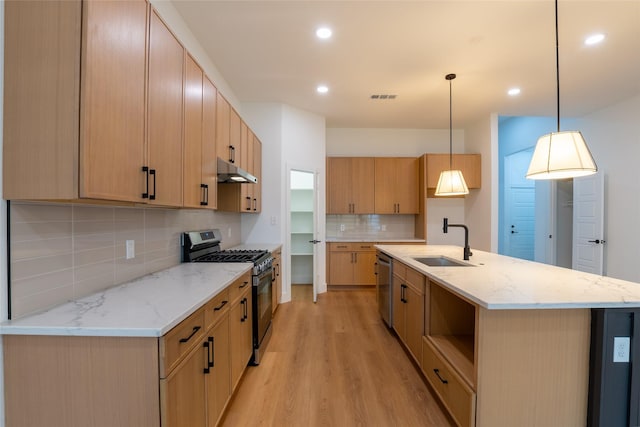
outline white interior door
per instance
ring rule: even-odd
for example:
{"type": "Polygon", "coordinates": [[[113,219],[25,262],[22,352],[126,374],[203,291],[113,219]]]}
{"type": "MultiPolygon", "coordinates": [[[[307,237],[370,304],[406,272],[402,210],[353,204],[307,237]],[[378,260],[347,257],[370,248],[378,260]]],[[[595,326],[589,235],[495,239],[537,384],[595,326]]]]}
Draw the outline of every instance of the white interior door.
{"type": "Polygon", "coordinates": [[[573,179],[573,234],[572,269],[603,275],[604,235],[604,174],[600,172],[590,176],[573,179]]]}
{"type": "Polygon", "coordinates": [[[532,156],[532,148],[505,157],[505,186],[504,191],[505,199],[504,234],[504,249],[505,255],[530,260],[534,260],[535,218],[535,182],[525,178],[527,169],[532,156]]]}
{"type": "Polygon", "coordinates": [[[318,238],[318,220],[316,212],[318,204],[317,196],[317,173],[313,171],[290,169],[290,218],[289,222],[291,280],[291,285],[312,285],[314,303],[317,299],[318,285],[317,275],[318,251],[317,247],[320,242],[318,238]]]}

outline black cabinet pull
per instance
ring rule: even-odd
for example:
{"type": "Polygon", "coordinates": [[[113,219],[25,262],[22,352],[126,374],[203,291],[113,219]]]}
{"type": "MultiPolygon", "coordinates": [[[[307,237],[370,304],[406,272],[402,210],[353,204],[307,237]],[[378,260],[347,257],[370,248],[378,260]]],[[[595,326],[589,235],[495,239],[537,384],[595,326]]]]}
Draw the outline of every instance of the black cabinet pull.
{"type": "Polygon", "coordinates": [[[229,154],[230,160],[229,158],[230,163],[235,163],[235,147],[231,145],[229,147],[229,154]]]}
{"type": "Polygon", "coordinates": [[[156,170],[154,169],[149,169],[149,174],[153,176],[153,194],[150,194],[149,197],[150,200],[155,200],[156,198],[156,170]]]}
{"type": "Polygon", "coordinates": [[[185,343],[189,341],[201,328],[200,326],[194,326],[192,332],[188,337],[184,338],[182,338],[178,341],[181,343],[185,343]]]}
{"type": "Polygon", "coordinates": [[[144,172],[146,176],[146,189],[144,193],[142,193],[142,198],[145,199],[149,197],[149,168],[146,166],[142,166],[142,172],[144,172]]]}
{"type": "Polygon", "coordinates": [[[206,359],[205,366],[203,370],[204,375],[205,374],[209,374],[210,372],[210,367],[209,363],[210,359],[210,348],[209,343],[210,342],[206,341],[203,344],[203,348],[205,349],[206,353],[206,359]]]}
{"type": "Polygon", "coordinates": [[[257,211],[257,200],[255,197],[253,200],[253,211],[257,211]]]}
{"type": "Polygon", "coordinates": [[[245,303],[245,299],[242,299],[240,302],[240,303],[242,306],[242,315],[240,319],[241,322],[244,322],[246,320],[245,317],[245,309],[246,311],[245,303]]]}
{"type": "Polygon", "coordinates": [[[408,287],[404,284],[401,284],[401,300],[403,303],[407,303],[408,301],[406,300],[405,293],[405,289],[408,287]]]}
{"type": "Polygon", "coordinates": [[[222,309],[227,303],[229,301],[225,300],[219,305],[221,306],[216,307],[212,310],[217,311],[218,311],[222,309]]]}
{"type": "Polygon", "coordinates": [[[240,288],[238,289],[242,289],[245,288],[248,284],[249,282],[248,281],[244,281],[242,285],[238,287],[240,288]]]}
{"type": "Polygon", "coordinates": [[[251,210],[251,197],[249,196],[246,197],[247,203],[246,210],[249,211],[251,210]]]}
{"type": "Polygon", "coordinates": [[[245,320],[248,319],[248,300],[245,296],[244,300],[245,302],[244,310],[245,308],[245,312],[244,316],[245,320]]]}
{"type": "Polygon", "coordinates": [[[215,363],[215,358],[214,360],[215,354],[215,348],[214,337],[209,336],[208,339],[210,356],[208,356],[208,366],[209,368],[214,367],[215,363]]]}
{"type": "Polygon", "coordinates": [[[440,380],[443,384],[448,384],[448,381],[440,376],[439,369],[433,369],[433,370],[436,375],[440,380]]]}
{"type": "Polygon", "coordinates": [[[208,205],[208,185],[206,184],[201,184],[200,186],[202,190],[202,199],[200,203],[201,206],[205,206],[208,205]]]}

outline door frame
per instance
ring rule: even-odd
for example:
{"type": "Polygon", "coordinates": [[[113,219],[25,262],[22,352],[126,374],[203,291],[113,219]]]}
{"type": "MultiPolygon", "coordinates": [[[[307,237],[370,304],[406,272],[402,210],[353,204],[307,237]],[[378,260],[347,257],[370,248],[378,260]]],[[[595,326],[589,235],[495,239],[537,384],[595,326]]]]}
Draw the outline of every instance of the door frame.
{"type": "Polygon", "coordinates": [[[326,292],[326,285],[321,287],[319,270],[324,265],[321,261],[325,246],[325,237],[322,233],[323,228],[319,225],[320,217],[319,213],[320,197],[321,197],[319,185],[320,175],[318,169],[306,167],[294,164],[287,164],[285,169],[286,171],[285,183],[286,187],[285,196],[285,241],[283,247],[283,257],[286,257],[286,281],[283,285],[290,299],[291,295],[292,277],[291,273],[292,259],[291,236],[291,172],[295,171],[307,173],[312,173],[314,176],[314,208],[313,215],[314,239],[322,241],[313,245],[313,259],[312,263],[313,267],[313,298],[315,303],[319,293],[326,292]]]}

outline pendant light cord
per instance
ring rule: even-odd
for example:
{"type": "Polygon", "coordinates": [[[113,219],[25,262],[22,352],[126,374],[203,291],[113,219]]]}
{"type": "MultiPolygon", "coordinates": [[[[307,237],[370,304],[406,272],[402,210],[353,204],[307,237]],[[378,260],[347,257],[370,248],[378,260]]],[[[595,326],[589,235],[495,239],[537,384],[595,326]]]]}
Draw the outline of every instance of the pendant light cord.
{"type": "Polygon", "coordinates": [[[452,165],[452,84],[451,79],[449,80],[450,86],[450,121],[449,125],[450,129],[450,166],[449,170],[453,170],[452,165]]]}
{"type": "Polygon", "coordinates": [[[557,131],[560,132],[560,88],[559,65],[559,37],[558,32],[559,34],[558,17],[558,0],[555,0],[555,31],[556,41],[555,39],[556,45],[556,77],[557,99],[557,131]]]}

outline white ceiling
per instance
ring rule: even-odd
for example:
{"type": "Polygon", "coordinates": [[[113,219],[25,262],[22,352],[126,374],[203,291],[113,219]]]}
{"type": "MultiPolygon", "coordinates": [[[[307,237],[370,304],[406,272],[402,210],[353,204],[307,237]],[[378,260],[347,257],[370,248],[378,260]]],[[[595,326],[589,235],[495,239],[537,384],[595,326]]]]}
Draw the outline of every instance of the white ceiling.
{"type": "MultiPolygon", "coordinates": [[[[171,0],[241,102],[273,102],[284,103],[325,116],[329,127],[447,128],[449,117],[449,86],[444,77],[450,72],[459,75],[453,82],[453,121],[456,128],[493,112],[503,115],[556,116],[554,2],[549,0],[455,1],[304,1],[242,1],[171,0]],[[333,37],[326,41],[317,40],[314,30],[323,24],[333,28],[333,37]],[[395,100],[371,100],[371,94],[397,94],[395,100]],[[519,97],[509,97],[505,92],[515,85],[523,90],[519,97]],[[321,83],[328,85],[330,92],[320,96],[314,89],[321,83]]],[[[579,117],[640,93],[640,0],[615,1],[561,0],[559,4],[561,117],[579,117]],[[588,47],[583,44],[584,37],[595,32],[603,32],[608,36],[602,44],[588,47]]]]}

